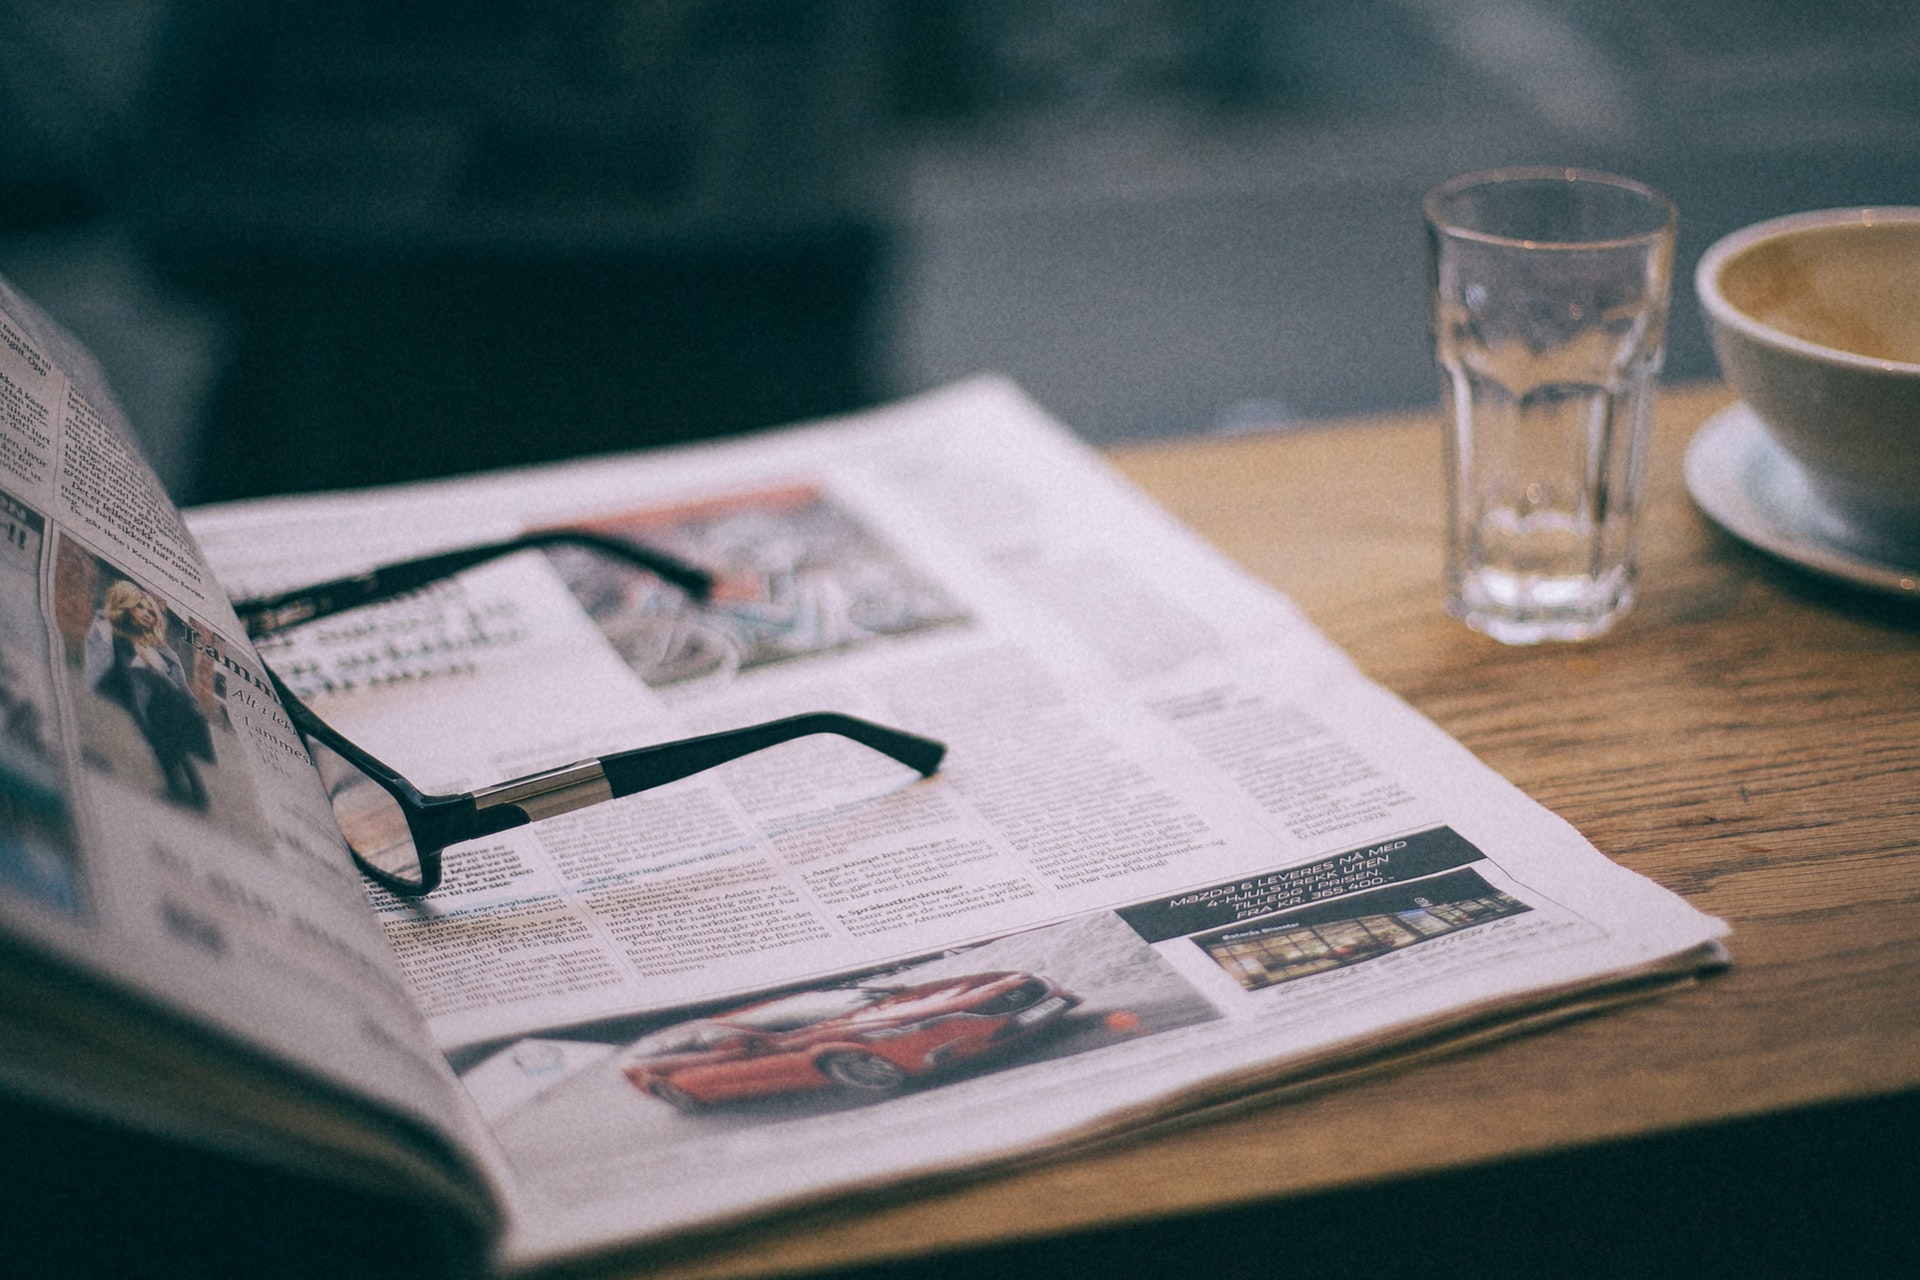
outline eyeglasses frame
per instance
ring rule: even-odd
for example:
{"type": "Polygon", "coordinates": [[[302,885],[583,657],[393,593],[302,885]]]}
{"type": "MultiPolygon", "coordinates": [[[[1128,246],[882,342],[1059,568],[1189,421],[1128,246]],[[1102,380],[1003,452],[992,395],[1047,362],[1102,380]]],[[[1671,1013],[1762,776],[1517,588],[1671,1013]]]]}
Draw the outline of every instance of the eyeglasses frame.
{"type": "MultiPolygon", "coordinates": [[[[419,883],[393,875],[352,851],[361,872],[397,896],[413,898],[429,895],[442,881],[442,851],[450,846],[663,785],[794,739],[820,734],[845,736],[929,777],[936,773],[947,748],[937,741],[839,713],[815,712],[587,759],[460,794],[426,793],[322,719],[268,667],[266,673],[296,730],[332,750],[391,795],[399,805],[412,836],[422,872],[419,883]]],[[[263,639],[300,625],[417,590],[491,560],[521,551],[556,545],[580,545],[657,574],[700,604],[711,598],[713,575],[637,543],[580,530],[554,529],[377,567],[364,573],[261,598],[233,602],[250,638],[263,639]]]]}

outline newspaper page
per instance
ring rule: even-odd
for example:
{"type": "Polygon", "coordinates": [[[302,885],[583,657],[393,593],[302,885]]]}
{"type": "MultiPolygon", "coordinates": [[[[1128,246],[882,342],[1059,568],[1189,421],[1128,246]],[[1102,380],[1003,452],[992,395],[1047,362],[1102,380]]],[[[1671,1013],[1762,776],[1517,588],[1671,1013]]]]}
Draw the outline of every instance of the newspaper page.
{"type": "MultiPolygon", "coordinates": [[[[221,1142],[249,1145],[248,1124],[234,1112],[235,1081],[183,1080],[179,1071],[143,1071],[141,1053],[157,1055],[164,1020],[139,1022],[124,1033],[125,1053],[97,1053],[76,1068],[74,1043],[55,1041],[89,989],[134,990],[220,1041],[250,1047],[267,1067],[324,1080],[407,1120],[446,1130],[459,1124],[458,1087],[433,1049],[380,930],[370,919],[323,790],[216,581],[131,437],[91,358],[24,300],[0,282],[0,935],[37,966],[48,957],[103,980],[98,984],[10,979],[17,1000],[44,988],[63,1016],[9,1034],[0,1072],[12,1087],[168,1133],[222,1128],[221,1142]]],[[[82,1034],[113,1040],[99,1025],[82,1034]]]]}
{"type": "Polygon", "coordinates": [[[718,572],[722,585],[704,607],[640,572],[574,549],[523,553],[393,604],[331,618],[261,650],[328,721],[429,792],[471,789],[581,758],[815,709],[849,713],[941,739],[950,753],[929,780],[849,741],[810,737],[673,784],[449,850],[445,886],[417,905],[369,889],[375,913],[438,1040],[486,1127],[511,1216],[505,1261],[531,1262],[1042,1146],[1439,1021],[1549,998],[1613,976],[1712,963],[1724,926],[1613,863],[1353,666],[1286,600],[1225,562],[1001,380],[982,379],[866,415],[745,440],[386,491],[200,509],[188,519],[235,596],[285,590],[415,554],[562,525],[626,535],[718,572]]]}

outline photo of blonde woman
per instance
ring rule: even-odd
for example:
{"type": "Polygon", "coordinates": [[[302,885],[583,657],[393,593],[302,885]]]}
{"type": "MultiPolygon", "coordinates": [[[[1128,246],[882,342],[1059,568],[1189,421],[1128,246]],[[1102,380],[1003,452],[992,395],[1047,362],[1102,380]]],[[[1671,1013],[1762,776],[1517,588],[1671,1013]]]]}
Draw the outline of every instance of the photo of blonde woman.
{"type": "Polygon", "coordinates": [[[89,772],[161,802],[170,816],[211,825],[251,842],[267,831],[252,763],[257,757],[234,715],[235,688],[264,689],[265,678],[247,652],[237,650],[208,624],[185,613],[148,582],[70,538],[60,538],[53,549],[53,610],[70,693],[78,758],[89,772]]]}
{"type": "Polygon", "coordinates": [[[82,677],[89,688],[123,707],[140,729],[161,772],[168,800],[202,811],[207,807],[207,793],[195,762],[213,763],[214,752],[207,720],[192,692],[184,664],[166,638],[165,610],[151,594],[125,579],[112,583],[86,635],[82,677]]]}

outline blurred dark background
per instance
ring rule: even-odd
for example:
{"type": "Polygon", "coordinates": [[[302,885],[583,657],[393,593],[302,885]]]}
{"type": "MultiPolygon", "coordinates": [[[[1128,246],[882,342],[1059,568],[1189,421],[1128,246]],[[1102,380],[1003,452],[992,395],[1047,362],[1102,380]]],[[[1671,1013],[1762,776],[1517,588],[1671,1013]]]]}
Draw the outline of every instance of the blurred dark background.
{"type": "Polygon", "coordinates": [[[1508,163],[1577,164],[1637,175],[1676,198],[1684,226],[1667,371],[1678,379],[1714,373],[1686,276],[1714,237],[1771,214],[1850,203],[1920,204],[1920,4],[1872,0],[876,0],[0,0],[0,269],[96,349],[165,478],[184,501],[413,477],[723,433],[861,406],[985,368],[1006,371],[1093,441],[1208,431],[1430,403],[1419,194],[1453,172],[1508,163]]]}

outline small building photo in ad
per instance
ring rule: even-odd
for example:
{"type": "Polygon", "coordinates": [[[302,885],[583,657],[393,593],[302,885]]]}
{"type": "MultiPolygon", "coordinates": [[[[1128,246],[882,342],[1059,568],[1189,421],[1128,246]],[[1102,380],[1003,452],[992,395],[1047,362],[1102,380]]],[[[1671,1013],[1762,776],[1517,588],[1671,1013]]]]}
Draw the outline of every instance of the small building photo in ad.
{"type": "Polygon", "coordinates": [[[1337,902],[1302,908],[1196,937],[1194,941],[1245,988],[1253,990],[1356,964],[1434,938],[1532,909],[1527,904],[1491,886],[1472,869],[1462,869],[1424,880],[1343,898],[1337,902]]]}

